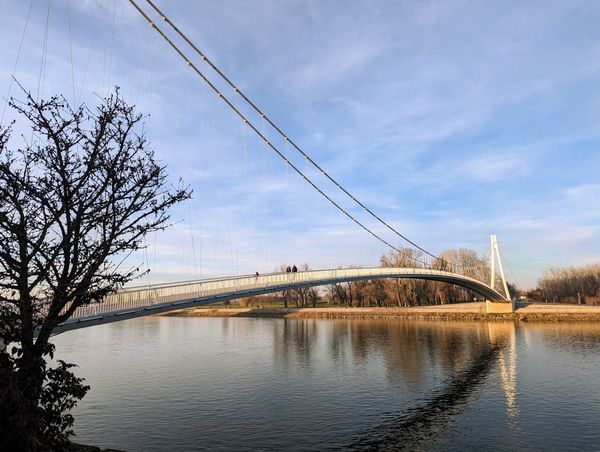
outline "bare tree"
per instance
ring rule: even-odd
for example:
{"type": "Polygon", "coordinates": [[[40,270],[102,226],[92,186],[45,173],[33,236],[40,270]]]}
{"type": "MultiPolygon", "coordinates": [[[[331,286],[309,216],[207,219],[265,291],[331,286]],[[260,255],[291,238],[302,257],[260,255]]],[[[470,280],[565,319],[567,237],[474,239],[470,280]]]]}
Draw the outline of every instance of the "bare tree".
{"type": "MultiPolygon", "coordinates": [[[[291,290],[291,297],[295,302],[297,308],[302,308],[307,306],[309,301],[310,293],[310,288],[304,287],[299,287],[291,290]]],[[[300,264],[300,271],[308,271],[310,268],[307,263],[300,264]]]]}
{"type": "Polygon", "coordinates": [[[588,302],[595,303],[600,301],[600,263],[595,263],[580,267],[552,268],[545,271],[543,276],[538,280],[538,288],[543,292],[543,297],[551,301],[565,302],[569,303],[588,302]]]}
{"type": "Polygon", "coordinates": [[[349,307],[352,305],[352,293],[350,290],[350,283],[334,283],[329,286],[329,290],[332,301],[334,306],[339,304],[340,306],[349,307]]]}
{"type": "Polygon", "coordinates": [[[311,287],[307,289],[308,291],[308,299],[310,302],[312,307],[315,308],[318,300],[319,300],[319,292],[317,288],[315,287],[311,287]]]}
{"type": "Polygon", "coordinates": [[[389,307],[389,299],[387,296],[385,289],[385,281],[377,279],[368,282],[368,284],[365,289],[365,294],[370,306],[371,302],[375,302],[377,307],[389,307]]]}
{"type": "Polygon", "coordinates": [[[366,298],[366,289],[368,285],[368,281],[364,280],[359,280],[351,282],[352,291],[356,300],[358,306],[363,308],[366,298]]]}
{"type": "MultiPolygon", "coordinates": [[[[396,278],[385,280],[386,291],[391,300],[395,300],[396,306],[409,306],[417,304],[415,293],[415,285],[418,283],[414,280],[396,278]]],[[[401,268],[405,267],[414,268],[419,268],[421,265],[422,252],[411,248],[401,248],[399,251],[393,250],[379,258],[381,267],[394,267],[401,268]]]]}
{"type": "Polygon", "coordinates": [[[166,169],[156,161],[142,126],[143,116],[124,102],[117,88],[114,94],[103,100],[96,109],[80,108],[72,109],[62,96],[36,102],[28,93],[24,102],[11,100],[10,104],[31,126],[35,139],[16,149],[9,149],[11,128],[2,128],[0,134],[0,342],[16,344],[9,350],[0,350],[0,368],[3,394],[12,393],[10,401],[0,395],[0,437],[7,440],[14,450],[59,450],[66,447],[73,419],[61,412],[72,407],[88,390],[68,369],[72,366],[63,363],[56,369],[47,369],[46,360],[54,352],[49,340],[55,327],[69,318],[79,306],[97,302],[142,273],[139,268],[123,266],[125,258],[143,246],[145,234],[168,227],[170,207],[190,197],[187,187],[168,187],[166,169]]]}
{"type": "MultiPolygon", "coordinates": [[[[449,250],[445,251],[429,265],[423,261],[424,257],[422,252],[409,248],[403,248],[392,251],[380,257],[380,266],[385,267],[431,268],[444,271],[460,271],[481,281],[489,281],[489,265],[485,258],[477,256],[475,251],[467,249],[449,250]]],[[[397,279],[385,279],[384,286],[388,299],[393,301],[398,306],[411,306],[429,304],[439,304],[453,303],[461,301],[471,301],[478,296],[473,292],[461,287],[442,282],[427,281],[415,279],[397,279]]]]}

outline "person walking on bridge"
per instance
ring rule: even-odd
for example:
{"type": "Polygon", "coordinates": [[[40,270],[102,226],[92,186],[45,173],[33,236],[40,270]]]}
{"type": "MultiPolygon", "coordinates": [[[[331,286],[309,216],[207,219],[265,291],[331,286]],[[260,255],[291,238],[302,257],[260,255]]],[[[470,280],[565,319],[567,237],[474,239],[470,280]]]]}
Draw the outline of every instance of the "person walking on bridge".
{"type": "Polygon", "coordinates": [[[291,273],[295,273],[297,272],[297,268],[294,264],[291,270],[293,272],[291,273]]]}

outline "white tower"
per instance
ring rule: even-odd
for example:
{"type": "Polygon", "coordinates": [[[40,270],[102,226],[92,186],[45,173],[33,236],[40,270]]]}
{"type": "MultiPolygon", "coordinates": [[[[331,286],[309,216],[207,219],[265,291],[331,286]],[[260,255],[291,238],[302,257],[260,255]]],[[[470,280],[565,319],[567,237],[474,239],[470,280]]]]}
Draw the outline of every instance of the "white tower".
{"type": "Polygon", "coordinates": [[[495,269],[496,259],[498,262],[498,266],[500,273],[502,283],[505,294],[506,299],[509,300],[511,299],[507,284],[503,270],[502,263],[498,247],[497,239],[495,234],[490,235],[491,245],[490,259],[491,269],[491,279],[490,286],[493,290],[495,287],[495,280],[496,278],[495,269]]]}

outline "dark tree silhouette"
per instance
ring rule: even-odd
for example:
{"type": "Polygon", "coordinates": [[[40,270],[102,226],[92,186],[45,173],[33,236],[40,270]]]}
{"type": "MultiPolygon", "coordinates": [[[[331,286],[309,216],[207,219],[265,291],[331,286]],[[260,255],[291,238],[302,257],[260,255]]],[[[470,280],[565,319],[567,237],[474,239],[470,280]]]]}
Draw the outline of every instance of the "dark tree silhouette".
{"type": "Polygon", "coordinates": [[[67,447],[73,420],[66,412],[87,392],[88,387],[69,370],[72,365],[60,362],[58,367],[50,369],[45,361],[52,357],[54,348],[49,342],[53,329],[71,316],[77,307],[99,301],[142,273],[139,268],[124,266],[124,259],[142,246],[144,235],[168,227],[170,207],[190,197],[188,187],[168,185],[165,168],[157,162],[146,138],[142,123],[143,117],[124,101],[117,87],[114,93],[102,101],[96,109],[70,107],[63,96],[37,101],[28,93],[24,101],[11,100],[9,104],[31,125],[33,139],[18,149],[10,149],[12,127],[0,129],[0,435],[4,447],[14,450],[59,450],[67,447]]]}

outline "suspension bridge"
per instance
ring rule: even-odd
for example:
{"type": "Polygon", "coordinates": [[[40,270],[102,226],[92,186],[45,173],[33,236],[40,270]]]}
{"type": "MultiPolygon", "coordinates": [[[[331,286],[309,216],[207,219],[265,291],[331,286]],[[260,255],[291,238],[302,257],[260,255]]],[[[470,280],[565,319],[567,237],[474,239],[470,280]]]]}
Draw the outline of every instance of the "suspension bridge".
{"type": "Polygon", "coordinates": [[[55,333],[86,327],[181,309],[208,305],[226,301],[298,288],[320,286],[344,282],[393,278],[438,281],[457,285],[473,291],[488,300],[488,312],[495,312],[494,308],[504,312],[512,305],[507,298],[486,284],[466,276],[439,270],[412,268],[379,268],[359,268],[318,270],[289,273],[276,273],[264,275],[252,275],[143,286],[127,289],[107,297],[102,302],[77,308],[69,320],[61,324],[55,329],[55,333]]]}
{"type": "Polygon", "coordinates": [[[145,0],[150,10],[145,9],[133,0],[128,2],[160,37],[180,58],[183,64],[192,70],[243,124],[250,131],[293,172],[346,219],[392,251],[402,253],[402,249],[383,236],[382,231],[393,234],[395,239],[403,242],[429,261],[423,261],[411,256],[415,265],[411,267],[355,268],[316,270],[291,273],[276,273],[203,279],[161,284],[152,284],[124,289],[94,304],[78,307],[70,318],[58,326],[54,332],[59,332],[175,310],[212,304],[235,299],[305,287],[323,286],[335,283],[392,278],[436,281],[464,287],[487,300],[488,312],[509,312],[513,310],[495,234],[491,236],[489,266],[478,270],[452,263],[419,245],[408,238],[361,201],[321,166],[295,142],[228,77],[150,0],[145,0]],[[368,218],[380,225],[379,230],[372,227],[354,211],[335,199],[333,194],[321,186],[309,173],[290,158],[288,148],[293,151],[310,167],[368,218]],[[231,89],[236,97],[233,101],[204,71],[200,64],[204,64],[223,85],[231,89]],[[285,150],[257,124],[257,118],[273,132],[284,144],[285,150]],[[152,18],[152,14],[157,15],[174,36],[170,37],[152,18]],[[237,103],[238,98],[244,104],[245,110],[237,103]],[[175,37],[182,43],[176,43],[175,37]],[[199,63],[193,61],[199,57],[199,63]]]}

